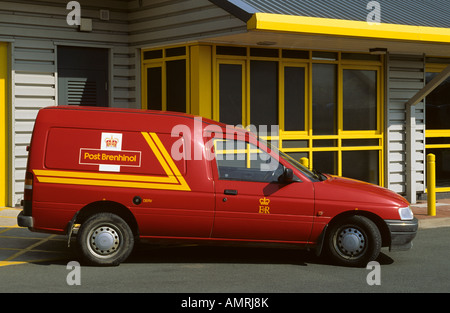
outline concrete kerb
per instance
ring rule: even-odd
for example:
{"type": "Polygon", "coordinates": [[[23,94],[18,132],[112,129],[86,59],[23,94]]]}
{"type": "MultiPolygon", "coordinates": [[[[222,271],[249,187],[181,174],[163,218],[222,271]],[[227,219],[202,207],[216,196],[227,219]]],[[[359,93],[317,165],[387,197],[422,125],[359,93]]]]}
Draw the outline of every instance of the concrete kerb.
{"type": "Polygon", "coordinates": [[[410,205],[413,212],[415,217],[419,220],[419,228],[424,229],[429,228],[446,227],[450,227],[450,199],[440,199],[436,201],[436,216],[429,216],[428,213],[427,203],[426,200],[419,200],[416,204],[410,205]]]}
{"type": "Polygon", "coordinates": [[[17,227],[17,216],[20,212],[23,209],[19,208],[5,207],[0,207],[0,226],[1,228],[10,227],[17,227]]]}

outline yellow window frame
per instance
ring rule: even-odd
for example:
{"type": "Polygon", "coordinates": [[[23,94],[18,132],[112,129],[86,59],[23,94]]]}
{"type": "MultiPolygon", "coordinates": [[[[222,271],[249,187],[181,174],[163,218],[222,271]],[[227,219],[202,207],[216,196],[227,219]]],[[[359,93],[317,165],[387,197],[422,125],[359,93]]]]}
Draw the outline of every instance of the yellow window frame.
{"type": "Polygon", "coordinates": [[[7,181],[8,173],[7,175],[8,149],[8,140],[7,136],[8,132],[8,122],[7,118],[8,114],[8,105],[7,107],[8,99],[8,51],[9,47],[8,43],[0,42],[0,126],[0,189],[0,207],[7,205],[7,192],[8,185],[7,181]]]}
{"type": "Polygon", "coordinates": [[[147,76],[147,70],[150,68],[157,68],[161,67],[161,102],[162,100],[161,106],[163,111],[167,110],[166,95],[166,79],[165,62],[160,61],[162,62],[156,62],[148,63],[143,65],[142,76],[141,80],[142,82],[142,104],[141,108],[146,110],[149,109],[148,106],[148,98],[147,81],[148,83],[147,76]]]}
{"type": "Polygon", "coordinates": [[[237,65],[241,65],[242,69],[241,71],[242,77],[242,120],[241,125],[245,127],[245,126],[249,125],[250,114],[248,106],[246,105],[247,101],[247,76],[247,61],[239,59],[230,59],[216,58],[213,76],[215,77],[213,85],[214,90],[213,113],[213,119],[220,122],[220,88],[219,84],[220,78],[220,65],[225,64],[237,65]]]}
{"type": "Polygon", "coordinates": [[[343,60],[339,57],[338,61],[313,61],[309,63],[308,93],[307,97],[309,106],[306,110],[308,115],[307,132],[303,134],[280,130],[280,150],[286,153],[298,152],[299,153],[307,153],[309,157],[309,167],[314,169],[313,152],[337,152],[337,175],[342,176],[342,152],[347,151],[378,151],[379,155],[379,184],[384,187],[384,121],[383,117],[384,112],[383,101],[384,97],[383,84],[383,68],[380,62],[367,61],[368,65],[362,65],[361,61],[343,60]],[[373,70],[377,72],[377,130],[347,131],[343,129],[343,71],[347,69],[364,70],[373,70]],[[312,114],[313,110],[312,103],[312,65],[317,63],[328,64],[337,64],[338,77],[337,78],[337,112],[338,116],[337,135],[313,135],[313,118],[312,114]],[[342,141],[347,139],[377,139],[380,143],[375,146],[343,146],[342,141]],[[283,148],[283,140],[300,140],[309,142],[306,148],[283,148]],[[318,140],[337,140],[336,146],[331,147],[314,147],[313,142],[318,140]]]}
{"type": "Polygon", "coordinates": [[[379,184],[384,187],[384,108],[383,104],[384,94],[384,82],[383,56],[378,60],[354,60],[341,58],[342,52],[334,52],[337,56],[336,60],[319,60],[313,58],[313,51],[309,51],[309,59],[295,59],[282,57],[282,48],[268,48],[278,50],[278,57],[270,57],[250,56],[250,47],[246,46],[246,56],[228,55],[216,55],[216,45],[213,45],[213,95],[213,116],[214,120],[220,120],[219,112],[220,108],[219,99],[219,64],[241,64],[243,69],[242,89],[243,93],[242,126],[250,125],[250,93],[248,89],[250,85],[250,60],[278,61],[278,93],[279,101],[278,111],[279,137],[262,137],[266,140],[278,141],[280,150],[286,153],[293,152],[308,153],[310,160],[310,167],[314,167],[312,156],[314,152],[330,151],[337,152],[338,175],[342,175],[342,152],[349,151],[378,151],[379,155],[379,184]],[[343,129],[343,73],[345,69],[368,70],[373,70],[377,72],[377,130],[347,131],[343,129]],[[328,64],[336,64],[338,73],[337,82],[337,102],[338,122],[336,135],[314,135],[312,127],[312,66],[317,63],[328,64]],[[305,67],[305,129],[301,131],[284,131],[284,75],[285,67],[305,67]],[[347,139],[378,139],[378,145],[370,146],[343,146],[342,142],[347,139]],[[292,140],[307,141],[307,147],[299,148],[283,148],[283,140],[292,140]],[[336,140],[336,145],[332,147],[313,147],[313,142],[319,140],[331,140],[336,140]]]}
{"type": "MultiPolygon", "coordinates": [[[[425,141],[429,138],[450,138],[450,129],[445,129],[429,130],[425,128],[425,141]]],[[[449,65],[447,64],[430,63],[426,65],[426,72],[431,73],[439,73],[449,65]]],[[[450,149],[450,144],[426,144],[424,149],[450,149]]],[[[436,187],[436,192],[450,192],[450,187],[436,187]]],[[[427,192],[427,188],[425,191],[427,192]]]]}
{"type": "Polygon", "coordinates": [[[286,61],[285,62],[283,58],[279,63],[279,130],[279,135],[281,139],[285,136],[306,136],[308,133],[308,131],[311,127],[312,120],[309,118],[311,110],[309,104],[310,103],[311,91],[309,87],[310,83],[309,79],[310,68],[307,62],[301,62],[286,61]],[[305,82],[304,89],[305,93],[304,124],[304,130],[290,131],[285,131],[285,94],[284,90],[285,82],[285,71],[286,67],[304,68],[305,72],[305,82]]]}
{"type": "Polygon", "coordinates": [[[257,147],[253,148],[250,146],[254,146],[254,145],[244,140],[234,139],[214,139],[214,151],[215,155],[228,155],[226,154],[236,155],[240,154],[245,155],[246,167],[247,168],[251,168],[252,154],[266,153],[257,147]],[[218,149],[217,146],[217,142],[222,141],[220,142],[225,142],[229,140],[238,141],[245,143],[245,148],[237,149],[218,149]]]}
{"type": "Polygon", "coordinates": [[[167,111],[167,86],[166,63],[170,61],[181,60],[186,60],[186,68],[185,72],[186,78],[186,113],[190,113],[191,109],[190,92],[190,45],[178,45],[176,46],[169,46],[147,49],[141,49],[141,108],[147,111],[148,107],[147,102],[148,98],[147,81],[147,69],[150,68],[161,67],[162,69],[161,86],[162,84],[161,97],[162,101],[161,106],[163,111],[167,111]],[[167,49],[185,47],[185,54],[176,56],[167,56],[167,49]],[[158,50],[162,50],[162,57],[160,58],[144,59],[145,52],[152,51],[156,51],[158,50]]]}

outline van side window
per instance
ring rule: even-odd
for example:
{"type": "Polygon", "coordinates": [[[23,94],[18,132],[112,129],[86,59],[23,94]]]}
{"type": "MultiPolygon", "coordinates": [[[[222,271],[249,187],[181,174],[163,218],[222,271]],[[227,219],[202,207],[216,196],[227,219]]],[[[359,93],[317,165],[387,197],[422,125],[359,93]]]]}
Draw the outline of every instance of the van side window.
{"type": "Polygon", "coordinates": [[[250,181],[257,182],[277,182],[279,177],[283,173],[284,167],[276,159],[271,157],[268,153],[264,151],[252,144],[244,141],[227,139],[215,139],[214,144],[215,156],[217,164],[219,179],[224,180],[250,181]]]}

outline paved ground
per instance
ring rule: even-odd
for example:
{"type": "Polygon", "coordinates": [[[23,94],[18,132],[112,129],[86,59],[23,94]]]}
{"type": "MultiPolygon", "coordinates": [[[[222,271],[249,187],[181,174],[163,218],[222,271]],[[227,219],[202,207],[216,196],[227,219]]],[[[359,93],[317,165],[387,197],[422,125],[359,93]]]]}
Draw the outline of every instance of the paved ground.
{"type": "Polygon", "coordinates": [[[428,216],[427,200],[421,200],[416,204],[411,206],[414,213],[415,217],[419,219],[419,228],[445,227],[450,226],[450,199],[438,199],[436,205],[436,216],[428,216]]]}
{"type": "MultiPolygon", "coordinates": [[[[31,232],[24,228],[18,227],[16,218],[21,210],[20,208],[0,207],[0,266],[4,266],[18,264],[34,262],[39,262],[51,260],[56,260],[66,256],[70,251],[67,247],[67,241],[66,236],[43,234],[31,232]]],[[[450,227],[450,199],[437,200],[436,217],[427,216],[427,205],[426,201],[420,201],[415,205],[411,207],[415,215],[419,220],[419,228],[450,227]]]]}
{"type": "Polygon", "coordinates": [[[17,216],[21,210],[20,208],[0,207],[0,266],[4,266],[32,262],[36,262],[59,259],[64,252],[67,251],[67,241],[65,236],[60,236],[30,232],[28,229],[17,226],[17,216]]]}

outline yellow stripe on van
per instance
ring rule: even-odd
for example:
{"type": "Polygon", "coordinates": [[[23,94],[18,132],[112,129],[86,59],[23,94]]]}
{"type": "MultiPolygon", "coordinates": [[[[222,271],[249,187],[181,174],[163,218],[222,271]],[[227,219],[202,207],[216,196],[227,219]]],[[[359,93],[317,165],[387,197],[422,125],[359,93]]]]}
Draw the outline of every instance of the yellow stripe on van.
{"type": "MultiPolygon", "coordinates": [[[[155,143],[149,133],[144,132],[140,133],[142,134],[148,144],[163,168],[165,172],[168,176],[172,176],[174,174],[173,173],[170,168],[160,151],[157,147],[155,143]]],[[[165,150],[164,145],[163,148],[165,150]]],[[[169,158],[171,158],[170,155],[169,158]]]]}
{"type": "Polygon", "coordinates": [[[38,182],[44,183],[59,184],[81,185],[92,186],[114,187],[133,188],[150,189],[190,191],[190,188],[171,157],[157,135],[158,134],[142,132],[143,136],[165,172],[167,176],[145,176],[109,173],[89,172],[63,171],[53,170],[33,170],[38,182]]]}
{"type": "Polygon", "coordinates": [[[83,179],[109,180],[128,181],[146,182],[159,183],[178,183],[177,178],[173,175],[165,177],[157,176],[147,176],[131,175],[113,174],[93,172],[79,172],[67,171],[45,170],[33,170],[34,174],[38,176],[60,177],[61,178],[67,177],[83,179]]]}
{"type": "Polygon", "coordinates": [[[172,171],[175,175],[182,186],[189,188],[189,187],[184,178],[177,167],[173,160],[163,145],[156,133],[150,133],[151,136],[155,142],[162,154],[162,155],[167,162],[172,171]]]}
{"type": "Polygon", "coordinates": [[[168,184],[148,183],[138,182],[118,181],[96,180],[69,178],[53,177],[39,176],[37,178],[39,182],[46,183],[60,184],[81,185],[91,186],[114,187],[133,188],[148,189],[171,190],[181,190],[190,191],[190,188],[179,184],[168,184]]]}

